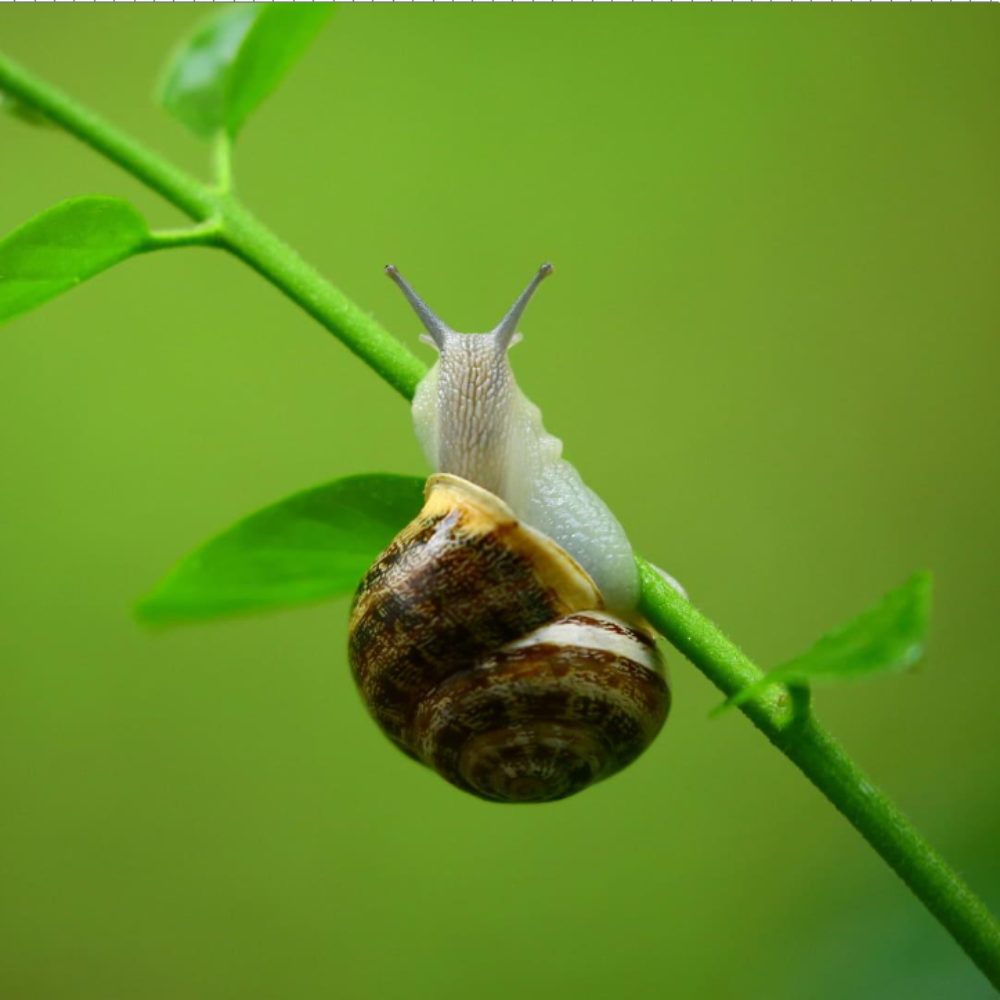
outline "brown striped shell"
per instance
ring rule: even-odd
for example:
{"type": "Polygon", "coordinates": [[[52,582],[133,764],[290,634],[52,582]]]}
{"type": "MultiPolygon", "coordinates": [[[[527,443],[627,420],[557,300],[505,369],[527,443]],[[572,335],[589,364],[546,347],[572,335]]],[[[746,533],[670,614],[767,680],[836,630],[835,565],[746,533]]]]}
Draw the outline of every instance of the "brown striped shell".
{"type": "Polygon", "coordinates": [[[509,802],[548,801],[568,796],[626,766],[649,745],[665,721],[670,700],[661,659],[651,636],[639,624],[629,624],[604,612],[601,596],[588,574],[558,544],[521,522],[498,497],[459,477],[440,473],[428,479],[424,509],[393,541],[368,572],[355,597],[350,620],[349,655],[356,682],[372,715],[396,745],[459,787],[486,799],[509,802]]]}

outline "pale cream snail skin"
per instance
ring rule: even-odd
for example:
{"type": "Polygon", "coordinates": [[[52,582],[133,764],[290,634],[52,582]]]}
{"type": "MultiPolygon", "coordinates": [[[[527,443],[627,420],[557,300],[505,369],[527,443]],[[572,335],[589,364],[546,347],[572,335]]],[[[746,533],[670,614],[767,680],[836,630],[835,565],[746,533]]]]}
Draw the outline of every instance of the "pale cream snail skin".
{"type": "Polygon", "coordinates": [[[562,443],[544,430],[539,409],[519,391],[507,351],[520,337],[515,328],[533,292],[552,269],[544,264],[501,322],[487,334],[461,334],[439,320],[393,267],[386,268],[420,318],[439,357],[413,396],[413,417],[417,436],[433,469],[422,511],[395,539],[367,573],[355,596],[349,630],[349,658],[361,693],[375,720],[399,747],[459,787],[494,802],[541,802],[566,797],[625,767],[649,745],[664,723],[671,702],[663,662],[650,632],[636,614],[639,584],[632,550],[620,523],[561,455],[562,443]]]}

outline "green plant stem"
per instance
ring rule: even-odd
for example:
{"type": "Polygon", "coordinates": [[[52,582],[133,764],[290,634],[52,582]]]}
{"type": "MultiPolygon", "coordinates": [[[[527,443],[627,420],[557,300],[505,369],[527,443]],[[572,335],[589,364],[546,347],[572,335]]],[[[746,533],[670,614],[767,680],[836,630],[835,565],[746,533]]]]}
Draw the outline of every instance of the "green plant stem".
{"type": "Polygon", "coordinates": [[[149,251],[194,246],[222,246],[222,229],[217,220],[211,219],[190,227],[167,230],[156,230],[150,233],[143,249],[149,251]]]}
{"type": "MultiPolygon", "coordinates": [[[[999,990],[1000,986],[1000,926],[987,907],[880,790],[876,788],[830,734],[818,722],[800,694],[774,686],[739,708],[784,755],[789,758],[898,874],[999,990]]],[[[647,562],[639,560],[643,596],[640,609],[649,622],[728,696],[761,679],[765,674],[705,616],[667,584],[647,562]]]]}
{"type": "Polygon", "coordinates": [[[50,120],[133,175],[199,223],[215,219],[220,228],[219,245],[226,246],[311,315],[406,398],[410,398],[427,367],[393,337],[377,321],[326,280],[240,204],[229,192],[214,190],[173,165],[90,110],[0,54],[0,90],[45,114],[50,120]]]}
{"type": "Polygon", "coordinates": [[[425,364],[402,345],[371,316],[329,283],[293,249],[282,241],[235,199],[225,198],[221,215],[227,247],[325,327],[387,382],[407,399],[411,399],[418,383],[427,370],[425,364]]]}
{"type": "MultiPolygon", "coordinates": [[[[224,154],[221,190],[214,190],[166,161],[67,96],[0,55],[0,89],[32,107],[154,189],[197,222],[211,228],[211,241],[230,250],[306,311],[409,400],[426,369],[422,363],[372,318],[332,285],[225,190],[229,151],[224,154]]],[[[869,780],[813,717],[806,692],[772,687],[739,708],[769,740],[803,772],[906,883],[996,987],[1000,988],[1000,927],[982,902],[869,780]]],[[[715,625],[678,594],[644,561],[638,560],[642,581],[641,610],[648,620],[727,696],[760,679],[763,674],[715,625]]],[[[176,245],[210,242],[195,227],[174,238],[162,233],[153,239],[176,245]]]]}
{"type": "Polygon", "coordinates": [[[36,77],[4,56],[0,54],[0,90],[43,113],[50,120],[123,168],[197,221],[208,219],[213,213],[214,206],[211,192],[195,178],[166,161],[140,143],[57,89],[36,77]]]}
{"type": "Polygon", "coordinates": [[[216,186],[217,192],[221,194],[229,194],[232,188],[232,140],[226,131],[220,131],[213,140],[212,152],[216,186]]]}

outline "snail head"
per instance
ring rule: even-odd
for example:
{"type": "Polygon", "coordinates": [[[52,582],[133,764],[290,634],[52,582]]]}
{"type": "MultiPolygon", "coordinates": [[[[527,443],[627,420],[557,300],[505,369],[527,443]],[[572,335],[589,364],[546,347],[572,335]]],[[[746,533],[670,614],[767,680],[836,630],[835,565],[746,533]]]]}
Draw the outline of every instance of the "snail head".
{"type": "Polygon", "coordinates": [[[400,288],[424,326],[427,332],[421,339],[433,346],[442,354],[461,343],[461,339],[470,337],[489,338],[489,346],[494,352],[502,353],[520,340],[517,325],[527,305],[541,281],[553,272],[551,263],[545,263],[538,270],[532,279],[498,324],[487,333],[477,334],[459,333],[443,322],[425,303],[394,265],[386,265],[385,272],[400,288]]]}

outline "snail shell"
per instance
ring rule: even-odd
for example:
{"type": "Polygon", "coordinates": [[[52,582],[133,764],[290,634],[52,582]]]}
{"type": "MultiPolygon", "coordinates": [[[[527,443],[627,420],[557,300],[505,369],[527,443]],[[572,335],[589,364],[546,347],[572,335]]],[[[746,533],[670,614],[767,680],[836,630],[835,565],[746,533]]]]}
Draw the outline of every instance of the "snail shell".
{"type": "Polygon", "coordinates": [[[664,723],[670,700],[661,660],[652,637],[641,627],[608,614],[593,579],[560,545],[517,519],[509,507],[493,494],[457,476],[439,473],[428,480],[425,505],[416,519],[398,535],[366,575],[355,598],[350,621],[349,657],[357,684],[372,715],[395,744],[457,786],[486,799],[508,802],[540,802],[566,797],[626,766],[647,747],[664,723]]]}

